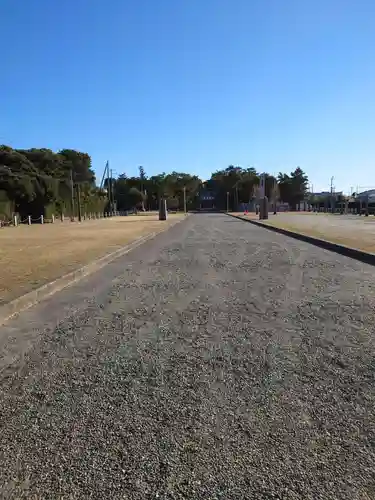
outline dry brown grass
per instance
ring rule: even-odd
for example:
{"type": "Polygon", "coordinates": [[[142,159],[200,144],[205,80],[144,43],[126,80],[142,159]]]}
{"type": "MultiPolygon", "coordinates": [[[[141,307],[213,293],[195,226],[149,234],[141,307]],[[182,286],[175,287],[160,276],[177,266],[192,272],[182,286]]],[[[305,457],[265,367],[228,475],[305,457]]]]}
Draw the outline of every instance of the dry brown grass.
{"type": "MultiPolygon", "coordinates": [[[[279,213],[276,217],[269,213],[269,219],[260,222],[266,225],[271,225],[317,238],[329,241],[375,254],[375,219],[363,217],[349,219],[338,215],[320,213],[302,212],[288,212],[286,213],[279,213]]],[[[259,217],[252,213],[245,216],[242,212],[232,214],[245,219],[259,220],[259,217]]]]}
{"type": "Polygon", "coordinates": [[[156,213],[148,216],[142,215],[87,221],[80,223],[59,223],[42,225],[24,226],[0,229],[0,304],[8,301],[80,267],[95,259],[114,251],[140,237],[153,232],[158,232],[179,219],[181,215],[170,215],[166,222],[159,221],[156,213]]]}
{"type": "Polygon", "coordinates": [[[309,226],[304,225],[296,218],[292,221],[283,220],[281,217],[277,219],[270,219],[267,221],[261,221],[265,224],[278,227],[335,243],[358,249],[366,252],[375,253],[375,235],[372,227],[373,221],[366,222],[358,221],[357,225],[353,224],[344,227],[341,225],[337,226],[329,224],[321,224],[319,219],[316,223],[309,226]]]}

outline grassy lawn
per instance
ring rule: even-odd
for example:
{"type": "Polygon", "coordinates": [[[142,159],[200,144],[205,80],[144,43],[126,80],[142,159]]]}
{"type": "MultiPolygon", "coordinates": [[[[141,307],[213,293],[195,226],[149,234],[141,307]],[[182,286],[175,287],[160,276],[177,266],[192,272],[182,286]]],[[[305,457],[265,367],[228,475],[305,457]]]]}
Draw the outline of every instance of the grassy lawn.
{"type": "Polygon", "coordinates": [[[0,292],[0,304],[5,303],[88,263],[93,260],[116,250],[142,236],[163,230],[167,226],[184,216],[179,214],[169,216],[167,222],[159,221],[156,213],[151,214],[86,221],[80,224],[68,222],[51,224],[13,227],[0,229],[0,263],[1,269],[0,292]]]}

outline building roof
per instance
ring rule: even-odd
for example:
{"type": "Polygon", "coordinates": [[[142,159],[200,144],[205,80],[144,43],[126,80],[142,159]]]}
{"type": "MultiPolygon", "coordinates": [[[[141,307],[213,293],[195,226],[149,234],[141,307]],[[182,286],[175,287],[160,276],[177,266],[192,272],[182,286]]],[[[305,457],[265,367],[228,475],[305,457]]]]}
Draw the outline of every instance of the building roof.
{"type": "Polygon", "coordinates": [[[327,192],[317,192],[311,193],[312,196],[321,197],[328,197],[333,196],[337,197],[338,196],[342,196],[343,194],[343,192],[335,192],[331,193],[330,191],[325,191],[327,192]]]}
{"type": "Polygon", "coordinates": [[[371,190],[364,191],[360,193],[357,193],[356,199],[368,199],[374,202],[375,198],[375,189],[371,189],[371,190]]]}

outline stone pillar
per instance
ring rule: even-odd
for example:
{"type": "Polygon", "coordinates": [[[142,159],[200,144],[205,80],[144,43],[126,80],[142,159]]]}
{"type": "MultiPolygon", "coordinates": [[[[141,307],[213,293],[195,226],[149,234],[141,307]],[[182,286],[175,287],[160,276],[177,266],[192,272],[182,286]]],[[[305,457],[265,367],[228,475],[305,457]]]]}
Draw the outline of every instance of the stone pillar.
{"type": "Polygon", "coordinates": [[[260,203],[259,220],[269,219],[268,218],[268,198],[265,196],[260,199],[260,203]]]}
{"type": "Polygon", "coordinates": [[[163,197],[160,201],[159,216],[159,220],[167,220],[167,203],[165,199],[163,197]]]}

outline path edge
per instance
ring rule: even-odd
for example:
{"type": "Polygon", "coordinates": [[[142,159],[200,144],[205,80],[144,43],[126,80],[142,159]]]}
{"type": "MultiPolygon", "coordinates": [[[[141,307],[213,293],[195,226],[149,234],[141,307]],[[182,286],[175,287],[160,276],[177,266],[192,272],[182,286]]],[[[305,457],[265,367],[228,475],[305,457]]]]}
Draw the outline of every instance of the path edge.
{"type": "Polygon", "coordinates": [[[16,298],[5,304],[0,306],[0,326],[13,317],[37,304],[50,297],[56,293],[78,282],[82,279],[92,274],[101,269],[116,259],[121,257],[141,245],[147,241],[152,239],[158,235],[167,231],[178,224],[184,221],[187,217],[186,216],[158,231],[153,232],[138,238],[126,245],[91,262],[52,281],[45,284],[38,288],[16,298]]]}
{"type": "Polygon", "coordinates": [[[269,225],[259,222],[255,220],[245,219],[239,216],[228,213],[226,215],[237,219],[271,231],[285,235],[301,241],[307,242],[316,246],[345,256],[370,265],[375,266],[375,254],[364,251],[329,241],[293,231],[269,225]]]}

